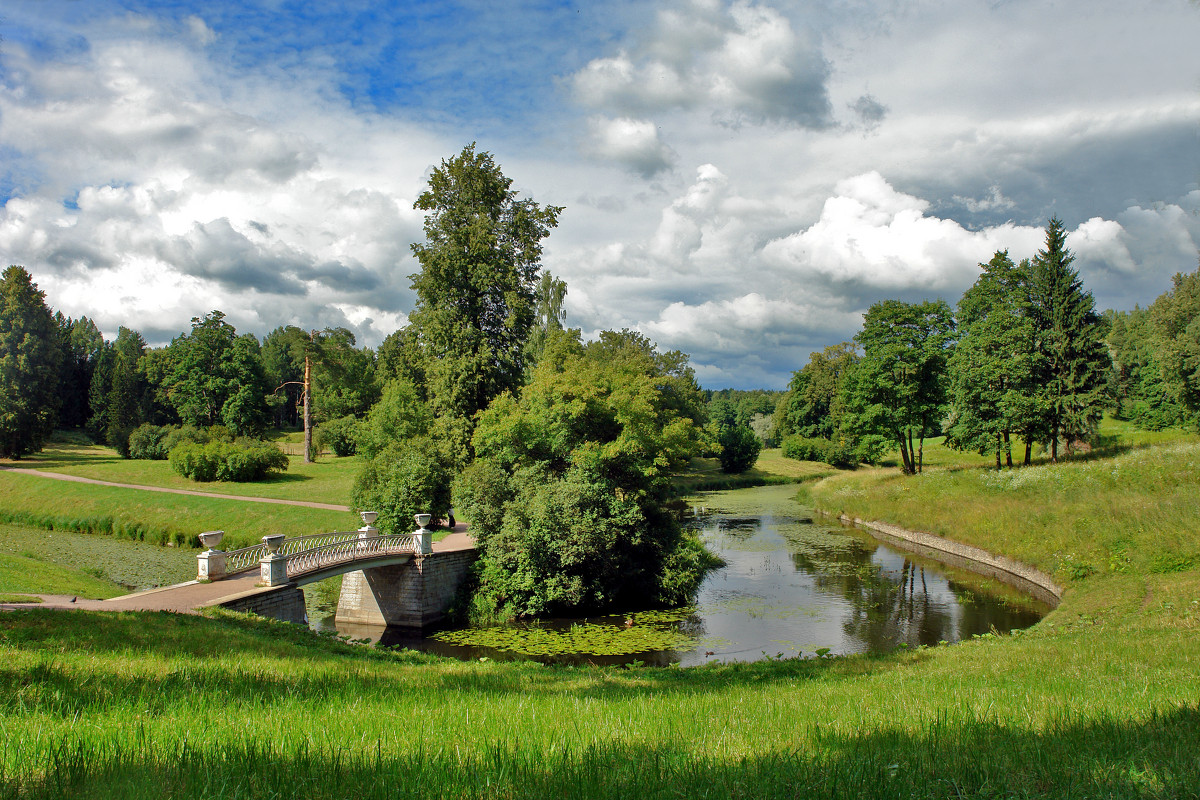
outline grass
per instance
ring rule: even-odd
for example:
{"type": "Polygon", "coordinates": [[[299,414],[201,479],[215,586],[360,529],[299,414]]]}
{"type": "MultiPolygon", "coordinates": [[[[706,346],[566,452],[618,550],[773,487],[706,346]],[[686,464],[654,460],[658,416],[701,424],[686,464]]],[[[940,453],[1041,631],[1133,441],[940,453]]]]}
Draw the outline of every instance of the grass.
{"type": "Polygon", "coordinates": [[[48,529],[107,534],[140,541],[196,547],[199,532],[218,529],[226,531],[223,550],[257,543],[264,534],[282,533],[290,536],[336,530],[351,530],[361,525],[357,518],[346,512],[195,496],[169,494],[130,489],[54,481],[41,477],[0,471],[0,522],[48,529]]]}
{"type": "Polygon", "coordinates": [[[166,461],[122,459],[112,447],[87,443],[82,437],[60,433],[39,453],[16,461],[0,459],[0,465],[19,468],[33,469],[112,482],[233,495],[316,502],[349,506],[353,482],[362,465],[358,457],[324,457],[311,464],[304,464],[300,456],[290,456],[288,472],[274,475],[263,481],[252,483],[212,482],[206,483],[196,482],[176,474],[166,461]]]}
{"type": "MultiPolygon", "coordinates": [[[[0,616],[0,798],[464,797],[886,797],[1064,797],[1195,798],[1200,792],[1200,565],[1181,561],[1197,547],[1195,443],[1192,439],[1127,442],[1073,463],[996,473],[963,461],[912,479],[865,468],[804,485],[816,504],[882,518],[975,543],[1041,565],[1055,565],[1064,544],[1093,571],[1057,573],[1070,579],[1061,605],[1033,629],[1011,636],[986,635],[958,645],[854,657],[777,660],[686,669],[546,667],[535,663],[459,662],[345,644],[286,624],[225,613],[204,617],[25,610],[0,616]],[[1126,560],[1110,560],[1118,537],[1127,539],[1126,560]]],[[[795,478],[828,469],[801,465],[795,478]]]]}
{"type": "Polygon", "coordinates": [[[33,599],[21,593],[55,594],[74,595],[96,599],[103,599],[127,593],[127,589],[112,581],[80,570],[51,563],[27,555],[0,552],[0,602],[27,602],[33,599]]]}
{"type": "Polygon", "coordinates": [[[68,531],[48,531],[18,526],[0,525],[0,559],[18,559],[11,569],[0,568],[0,591],[31,591],[40,593],[73,594],[91,598],[104,598],[161,585],[168,585],[194,579],[197,571],[196,549],[163,546],[68,531]]]}
{"type": "Polygon", "coordinates": [[[674,477],[672,483],[677,494],[684,495],[700,491],[724,490],[757,486],[805,482],[836,473],[835,469],[826,465],[783,458],[780,448],[762,450],[753,468],[741,474],[728,474],[720,472],[720,461],[715,458],[693,458],[688,470],[674,477]]]}

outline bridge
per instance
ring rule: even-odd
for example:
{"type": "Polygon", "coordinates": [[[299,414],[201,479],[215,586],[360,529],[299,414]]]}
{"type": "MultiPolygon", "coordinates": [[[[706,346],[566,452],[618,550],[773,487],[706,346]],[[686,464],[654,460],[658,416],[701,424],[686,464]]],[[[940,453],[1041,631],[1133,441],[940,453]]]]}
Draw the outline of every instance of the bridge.
{"type": "MultiPolygon", "coordinates": [[[[112,611],[159,611],[192,612],[201,608],[217,606],[304,624],[307,620],[302,586],[340,574],[344,576],[335,617],[339,623],[424,628],[440,620],[453,601],[475,557],[475,546],[462,524],[441,542],[433,543],[429,515],[417,515],[418,529],[409,534],[383,535],[373,526],[378,514],[363,511],[364,526],[357,530],[291,537],[281,535],[267,536],[259,544],[226,552],[217,549],[224,534],[220,530],[199,534],[206,551],[198,555],[197,580],[103,600],[56,595],[39,595],[36,607],[112,611]]],[[[20,602],[0,603],[0,610],[32,605],[20,602]]]]}
{"type": "Polygon", "coordinates": [[[200,534],[201,543],[209,549],[198,556],[198,582],[207,583],[243,578],[257,569],[259,579],[252,588],[210,603],[298,622],[306,621],[301,586],[344,574],[336,617],[341,622],[422,628],[440,619],[453,599],[476,553],[470,540],[454,542],[449,546],[434,549],[429,514],[416,514],[418,529],[409,534],[383,535],[374,526],[376,512],[360,512],[365,526],[357,530],[293,537],[279,535],[265,536],[260,544],[225,552],[216,549],[224,534],[220,530],[200,534]]]}

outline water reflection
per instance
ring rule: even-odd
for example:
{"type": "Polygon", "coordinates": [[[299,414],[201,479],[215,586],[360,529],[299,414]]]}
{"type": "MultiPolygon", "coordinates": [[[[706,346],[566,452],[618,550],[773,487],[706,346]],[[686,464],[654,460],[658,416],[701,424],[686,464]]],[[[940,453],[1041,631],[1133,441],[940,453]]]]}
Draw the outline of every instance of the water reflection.
{"type": "Polygon", "coordinates": [[[818,522],[794,501],[795,487],[782,486],[709,493],[693,498],[694,510],[688,523],[728,565],[712,573],[700,589],[694,608],[671,615],[618,615],[602,618],[551,620],[492,631],[494,646],[452,644],[409,632],[337,625],[339,633],[460,658],[526,658],[508,649],[507,640],[596,642],[593,651],[558,652],[551,643],[535,658],[544,662],[600,665],[630,663],[694,665],[714,661],[742,661],[813,654],[826,648],[833,654],[888,651],[902,644],[913,646],[953,642],[992,630],[1003,632],[1032,625],[1049,609],[1000,583],[901,552],[877,542],[864,532],[818,522]],[[639,642],[658,642],[639,650],[639,642]]]}

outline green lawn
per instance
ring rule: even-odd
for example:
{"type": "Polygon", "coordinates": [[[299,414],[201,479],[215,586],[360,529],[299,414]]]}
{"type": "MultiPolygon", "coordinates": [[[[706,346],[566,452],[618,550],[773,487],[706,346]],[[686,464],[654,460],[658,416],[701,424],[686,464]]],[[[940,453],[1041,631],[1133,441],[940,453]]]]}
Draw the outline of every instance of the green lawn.
{"type": "Polygon", "coordinates": [[[173,472],[166,461],[137,460],[123,459],[110,447],[85,443],[80,437],[58,435],[41,452],[16,461],[0,459],[0,465],[41,470],[112,482],[190,490],[224,494],[349,505],[353,481],[361,467],[361,460],[356,457],[341,458],[325,456],[310,464],[304,464],[300,456],[290,456],[288,471],[261,482],[249,483],[216,482],[204,483],[192,481],[173,472]]]}

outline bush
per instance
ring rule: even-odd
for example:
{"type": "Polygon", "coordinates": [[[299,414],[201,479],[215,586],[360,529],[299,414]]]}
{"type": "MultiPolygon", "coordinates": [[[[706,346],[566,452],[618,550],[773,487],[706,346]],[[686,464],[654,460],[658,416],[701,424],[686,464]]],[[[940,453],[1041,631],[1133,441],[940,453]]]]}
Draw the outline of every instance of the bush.
{"type": "Polygon", "coordinates": [[[355,455],[357,448],[357,439],[361,424],[354,416],[345,416],[321,424],[316,430],[314,436],[314,441],[317,452],[328,450],[332,451],[335,455],[341,457],[355,455]]]}
{"type": "Polygon", "coordinates": [[[356,511],[374,511],[380,514],[375,524],[383,534],[401,534],[414,530],[414,514],[430,513],[435,521],[447,519],[451,506],[451,475],[432,440],[423,436],[393,443],[368,461],[356,479],[352,494],[352,503],[356,511]]]}
{"type": "Polygon", "coordinates": [[[753,467],[761,451],[763,444],[751,428],[745,425],[734,425],[721,430],[719,440],[722,450],[719,456],[722,472],[732,474],[742,473],[753,467]]]}
{"type": "Polygon", "coordinates": [[[797,460],[822,462],[836,467],[850,467],[855,465],[860,459],[854,450],[847,446],[827,439],[792,436],[784,440],[782,447],[782,456],[797,460]]]}
{"type": "Polygon", "coordinates": [[[236,482],[250,482],[264,479],[273,471],[286,471],[288,464],[287,456],[274,445],[264,442],[231,443],[220,441],[212,441],[206,444],[195,442],[183,442],[170,451],[169,460],[172,469],[180,475],[202,482],[217,480],[236,482]]]}
{"type": "Polygon", "coordinates": [[[169,448],[165,447],[165,440],[171,428],[146,423],[133,430],[128,439],[128,459],[166,460],[169,454],[169,448]]]}

